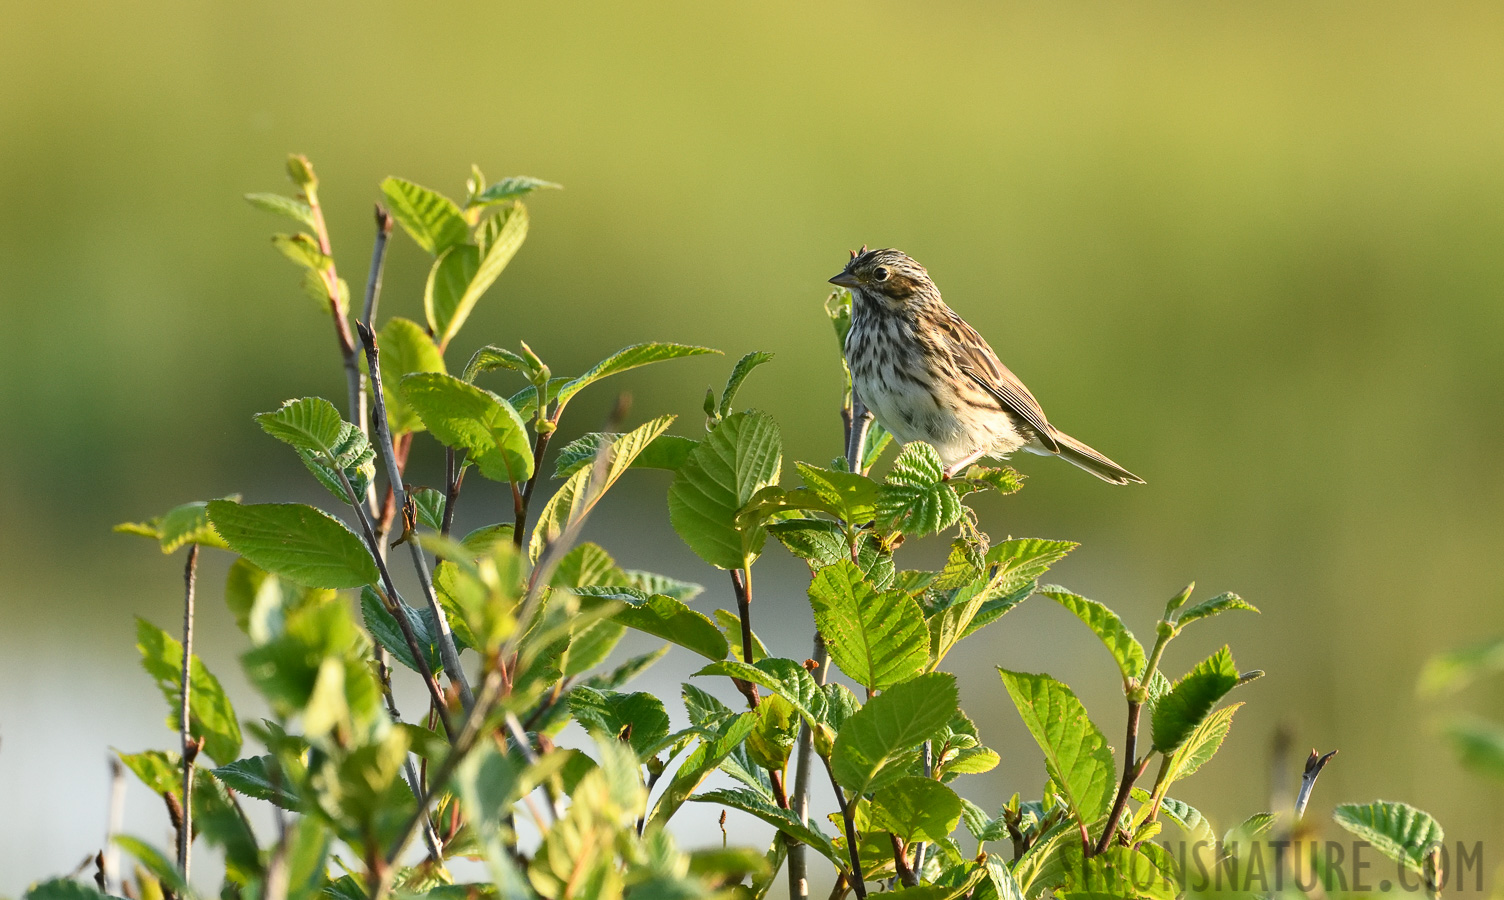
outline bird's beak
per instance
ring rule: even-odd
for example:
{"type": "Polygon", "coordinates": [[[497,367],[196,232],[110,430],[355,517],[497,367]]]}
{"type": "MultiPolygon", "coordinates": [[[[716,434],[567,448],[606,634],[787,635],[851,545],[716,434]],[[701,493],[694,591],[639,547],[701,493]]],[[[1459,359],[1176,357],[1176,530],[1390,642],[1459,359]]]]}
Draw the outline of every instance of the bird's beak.
{"type": "Polygon", "coordinates": [[[853,273],[847,271],[843,271],[827,281],[832,284],[848,288],[853,288],[859,285],[859,281],[853,273]]]}

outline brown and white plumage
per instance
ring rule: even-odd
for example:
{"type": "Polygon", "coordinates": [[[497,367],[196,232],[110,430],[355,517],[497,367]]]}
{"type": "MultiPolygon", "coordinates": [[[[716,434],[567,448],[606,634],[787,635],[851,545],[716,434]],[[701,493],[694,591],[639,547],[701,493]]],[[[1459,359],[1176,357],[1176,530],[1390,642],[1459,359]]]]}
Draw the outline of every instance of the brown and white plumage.
{"type": "Polygon", "coordinates": [[[830,282],[848,288],[853,296],[851,329],[844,348],[857,395],[882,425],[902,443],[921,440],[933,445],[950,475],[982,456],[1001,458],[1019,449],[1042,455],[1058,455],[1111,484],[1143,483],[1142,479],[1051,425],[1034,395],[999,359],[985,340],[944,302],[924,268],[897,249],[863,250],[830,282]]]}

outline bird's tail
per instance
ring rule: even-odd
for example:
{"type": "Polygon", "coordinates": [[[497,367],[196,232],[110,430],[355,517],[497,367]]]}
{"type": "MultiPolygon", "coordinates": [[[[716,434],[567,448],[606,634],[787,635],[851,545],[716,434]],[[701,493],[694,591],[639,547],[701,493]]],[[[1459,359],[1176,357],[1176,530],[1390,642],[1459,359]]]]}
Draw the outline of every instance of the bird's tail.
{"type": "Polygon", "coordinates": [[[1060,448],[1058,455],[1075,465],[1103,480],[1113,484],[1145,483],[1143,479],[1125,469],[1095,449],[1057,430],[1053,435],[1060,448]]]}

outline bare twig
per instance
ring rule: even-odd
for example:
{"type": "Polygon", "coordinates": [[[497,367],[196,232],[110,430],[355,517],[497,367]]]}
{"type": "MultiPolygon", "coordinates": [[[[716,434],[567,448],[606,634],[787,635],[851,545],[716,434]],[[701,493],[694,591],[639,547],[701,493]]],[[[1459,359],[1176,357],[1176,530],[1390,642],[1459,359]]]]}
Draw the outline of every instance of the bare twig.
{"type": "Polygon", "coordinates": [[[327,268],[318,271],[330,303],[331,316],[346,373],[349,419],[364,431],[366,418],[365,380],[361,371],[354,341],[347,318],[348,311],[340,301],[340,280],[333,262],[332,245],[322,208],[317,195],[316,182],[303,185],[305,198],[313,214],[315,236],[320,252],[331,261],[327,268]]]}
{"type": "Polygon", "coordinates": [[[186,884],[190,876],[190,849],[193,838],[192,825],[192,798],[194,762],[201,745],[191,734],[191,687],[196,573],[199,545],[193,542],[189,548],[184,573],[185,592],[183,626],[179,729],[183,770],[182,781],[182,821],[178,832],[177,862],[186,884]]]}
{"type": "MultiPolygon", "coordinates": [[[[801,725],[796,752],[797,767],[793,795],[790,799],[791,809],[802,822],[807,821],[809,808],[810,773],[813,760],[812,734],[807,721],[801,725]]],[[[791,900],[801,900],[809,895],[807,875],[807,855],[804,844],[794,841],[789,847],[788,858],[790,894],[791,900]]],[[[829,675],[828,654],[823,637],[817,631],[814,638],[813,656],[806,666],[813,664],[812,674],[817,684],[822,687],[827,683],[829,675]]]]}
{"type": "Polygon", "coordinates": [[[1324,754],[1320,754],[1313,748],[1304,766],[1301,783],[1294,810],[1294,818],[1297,823],[1302,819],[1312,791],[1319,776],[1324,768],[1339,751],[1334,750],[1324,754]]]}
{"type": "Polygon", "coordinates": [[[906,887],[916,887],[918,883],[914,868],[909,863],[904,842],[897,835],[889,834],[895,866],[895,870],[902,885],[906,887]]]}
{"type": "Polygon", "coordinates": [[[448,537],[452,529],[455,511],[465,471],[464,460],[466,451],[446,447],[446,493],[445,504],[441,526],[441,535],[448,537]]]}
{"type": "Polygon", "coordinates": [[[376,233],[369,272],[361,321],[370,326],[374,321],[381,289],[385,253],[389,237],[393,228],[394,221],[391,215],[378,203],[375,207],[376,233]]]}
{"type": "MultiPolygon", "coordinates": [[[[514,508],[514,545],[521,550],[525,537],[528,514],[534,491],[540,474],[545,453],[554,432],[550,430],[537,435],[535,442],[533,460],[533,472],[521,491],[513,484],[514,508]]],[[[562,408],[558,408],[548,422],[556,428],[562,408]]],[[[539,404],[545,403],[545,391],[539,390],[539,404]]]]}
{"type": "Polygon", "coordinates": [[[127,781],[125,777],[125,769],[118,757],[112,754],[110,758],[111,785],[109,799],[105,845],[103,850],[102,869],[106,884],[101,890],[106,893],[118,893],[121,881],[119,849],[114,840],[115,836],[120,833],[123,823],[125,795],[127,781]]]}
{"type": "Polygon", "coordinates": [[[1123,775],[1106,825],[1092,852],[1098,855],[1106,850],[1115,834],[1119,822],[1122,816],[1133,785],[1142,774],[1150,759],[1147,754],[1143,760],[1136,759],[1138,731],[1143,701],[1130,700],[1128,706],[1128,718],[1125,737],[1123,775]]]}
{"type": "MultiPolygon", "coordinates": [[[[458,650],[446,615],[435,594],[424,551],[417,540],[407,542],[425,599],[435,621],[441,658],[446,675],[459,691],[462,704],[468,712],[474,705],[474,698],[459,659],[458,650]]],[[[365,351],[373,385],[373,425],[386,473],[398,507],[406,511],[409,500],[404,487],[387,422],[379,366],[379,352],[374,334],[368,322],[360,322],[357,326],[365,351]]]]}

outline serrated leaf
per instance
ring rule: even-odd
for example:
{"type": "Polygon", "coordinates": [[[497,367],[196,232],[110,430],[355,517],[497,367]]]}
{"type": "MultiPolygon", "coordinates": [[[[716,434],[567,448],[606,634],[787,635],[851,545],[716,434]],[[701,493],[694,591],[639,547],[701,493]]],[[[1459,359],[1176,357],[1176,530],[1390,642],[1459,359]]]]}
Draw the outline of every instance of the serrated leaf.
{"type": "Polygon", "coordinates": [[[592,485],[594,474],[593,467],[582,468],[573,474],[550,498],[539,514],[529,548],[531,558],[536,561],[546,546],[558,538],[569,522],[587,514],[630,466],[640,453],[660,436],[673,422],[675,416],[665,415],[652,420],[632,431],[613,440],[599,484],[592,485]]]}
{"type": "MultiPolygon", "coordinates": [[[[234,709],[220,683],[196,654],[191,659],[190,680],[190,734],[204,741],[203,752],[219,762],[232,760],[238,756],[242,742],[241,730],[234,709]]],[[[162,629],[137,617],[137,645],[145,670],[155,680],[167,703],[168,711],[167,726],[175,731],[180,727],[183,653],[182,645],[162,629]]]]}
{"type": "Polygon", "coordinates": [[[364,434],[353,425],[343,420],[330,402],[317,396],[286,401],[277,411],[257,414],[254,418],[266,433],[293,447],[311,473],[340,500],[348,502],[349,498],[339,477],[340,472],[349,480],[357,498],[363,497],[375,477],[375,451],[364,434]]]}
{"type": "Polygon", "coordinates": [[[1176,750],[1207,716],[1218,701],[1238,684],[1238,673],[1228,647],[1224,646],[1221,650],[1204,660],[1182,679],[1156,704],[1153,716],[1153,744],[1156,751],[1166,753],[1176,750]]]}
{"type": "Polygon", "coordinates": [[[647,594],[662,594],[687,604],[704,591],[704,586],[697,583],[684,581],[660,574],[636,570],[623,570],[627,584],[647,594]]]}
{"type": "Polygon", "coordinates": [[[906,843],[917,841],[940,841],[946,839],[959,823],[962,815],[962,800],[952,789],[936,781],[920,776],[904,776],[885,785],[875,792],[867,812],[867,827],[896,835],[906,843]]]}
{"type": "Polygon", "coordinates": [[[1065,884],[1059,892],[1064,898],[1139,898],[1143,900],[1176,900],[1179,890],[1173,860],[1168,861],[1169,871],[1163,870],[1169,855],[1151,841],[1138,848],[1116,845],[1099,854],[1084,859],[1079,843],[1069,846],[1064,864],[1065,884]]]}
{"type": "Polygon", "coordinates": [[[741,619],[737,613],[724,609],[717,609],[712,614],[715,622],[727,640],[731,657],[739,661],[756,663],[769,656],[766,647],[754,630],[750,635],[751,639],[752,659],[745,659],[742,644],[741,619]]]}
{"type": "Polygon", "coordinates": [[[1047,675],[1015,672],[998,668],[1004,683],[1027,727],[1044,753],[1047,772],[1059,789],[1076,821],[1089,827],[1106,812],[1115,779],[1113,758],[1104,737],[1070,688],[1047,675]]]}
{"type": "Polygon", "coordinates": [[[436,531],[442,530],[442,521],[447,501],[444,494],[436,489],[428,488],[409,489],[409,496],[413,499],[416,515],[419,523],[436,531]]]}
{"type": "Polygon", "coordinates": [[[447,446],[465,449],[482,474],[491,479],[519,484],[525,483],[533,474],[532,448],[523,421],[509,402],[490,392],[443,373],[418,373],[403,377],[400,390],[436,439],[447,446]]]}
{"type": "Polygon", "coordinates": [[[719,354],[720,351],[705,347],[672,343],[644,343],[627,347],[614,353],[581,375],[566,382],[558,389],[556,401],[561,407],[582,389],[604,378],[645,365],[678,358],[707,354],[719,354]]]}
{"type": "Polygon", "coordinates": [[[505,210],[485,225],[486,243],[484,250],[474,244],[459,244],[444,251],[431,270],[424,297],[425,316],[440,349],[446,348],[465,322],[480,298],[498,278],[526,238],[529,222],[526,208],[519,203],[505,210]]]}
{"type": "MultiPolygon", "coordinates": [[[[1194,840],[1214,841],[1216,837],[1208,820],[1195,808],[1184,802],[1165,796],[1160,802],[1160,810],[1179,826],[1194,840]]],[[[1146,805],[1152,804],[1152,797],[1148,792],[1134,787],[1131,792],[1132,798],[1146,805]]]]}
{"type": "Polygon", "coordinates": [[[746,567],[761,552],[766,533],[762,526],[738,521],[737,514],[758,491],[778,481],[782,458],[781,434],[771,417],[759,412],[736,413],[723,419],[691,453],[677,471],[669,492],[670,521],[678,535],[707,563],[727,570],[746,567]]]}
{"type": "Polygon", "coordinates": [[[475,352],[464,369],[462,379],[468,383],[473,383],[480,374],[503,368],[519,372],[532,381],[539,371],[528,359],[517,353],[494,345],[486,345],[475,352]]]}
{"type": "Polygon", "coordinates": [[[431,255],[436,255],[465,240],[468,235],[469,229],[456,203],[441,194],[401,178],[389,177],[381,183],[381,189],[391,213],[418,245],[431,255]]]}
{"type": "Polygon", "coordinates": [[[1370,843],[1388,858],[1421,875],[1427,874],[1428,855],[1442,844],[1444,833],[1439,823],[1430,815],[1405,803],[1380,800],[1366,804],[1341,804],[1333,810],[1333,819],[1345,829],[1370,843]]]}
{"type": "Polygon", "coordinates": [[[954,488],[943,479],[944,468],[934,448],[922,441],[905,445],[880,491],[876,506],[877,516],[893,529],[908,535],[919,536],[944,530],[954,524],[961,515],[961,502],[954,488]]]}
{"type": "Polygon", "coordinates": [[[670,721],[662,701],[649,693],[620,693],[612,691],[599,691],[586,687],[578,687],[569,693],[569,704],[576,720],[588,730],[601,732],[613,738],[627,742],[641,760],[653,755],[650,751],[670,730],[670,721]]]}
{"type": "MultiPolygon", "coordinates": [[[[214,529],[207,516],[207,501],[196,501],[178,506],[164,514],[141,523],[121,523],[112,529],[118,533],[134,534],[156,540],[164,554],[169,554],[190,543],[205,546],[228,549],[227,545],[214,529]]],[[[239,495],[233,495],[230,499],[239,499],[239,495]]]]}
{"type": "Polygon", "coordinates": [[[265,570],[310,587],[337,589],[376,583],[380,578],[374,562],[362,541],[340,521],[316,508],[301,504],[264,504],[244,505],[228,500],[216,500],[209,503],[208,512],[215,529],[231,548],[265,570]]]}
{"type": "MultiPolygon", "coordinates": [[[[367,632],[401,664],[412,671],[420,671],[398,622],[373,589],[368,586],[361,591],[361,613],[367,632]]],[[[439,629],[432,610],[427,608],[417,609],[398,602],[398,610],[406,618],[422,651],[430,673],[443,672],[439,642],[439,629]]],[[[456,645],[462,650],[469,645],[456,634],[456,645]]]]}
{"type": "Polygon", "coordinates": [[[1049,597],[1071,612],[1096,634],[1118,664],[1122,678],[1125,684],[1138,678],[1145,671],[1146,655],[1141,645],[1127,629],[1118,615],[1101,603],[1087,599],[1058,586],[1038,588],[1038,592],[1049,597]]]}
{"type": "Polygon", "coordinates": [[[702,793],[688,798],[696,802],[716,803],[751,814],[797,840],[813,848],[838,867],[848,865],[849,861],[843,861],[831,841],[813,822],[805,821],[801,822],[793,812],[782,809],[760,796],[750,791],[741,789],[725,789],[702,793]]]}
{"type": "Polygon", "coordinates": [[[958,695],[954,676],[944,673],[929,673],[896,685],[871,699],[840,726],[832,758],[832,769],[837,780],[855,796],[862,795],[891,775],[904,774],[890,762],[902,757],[948,722],[957,710],[958,695]]]}
{"type": "Polygon", "coordinates": [[[306,202],[274,193],[249,193],[243,196],[253,206],[262,211],[286,217],[298,222],[311,230],[317,230],[317,224],[311,207],[306,202]]]}
{"type": "Polygon", "coordinates": [[[504,178],[488,186],[472,199],[471,206],[483,206],[510,201],[540,189],[562,189],[562,185],[526,176],[514,176],[504,178]]]}
{"type": "Polygon", "coordinates": [[[1258,609],[1233,593],[1224,593],[1184,610],[1175,621],[1176,627],[1183,627],[1191,622],[1230,610],[1246,610],[1258,613],[1258,609]]]}
{"type": "Polygon", "coordinates": [[[1236,703],[1214,711],[1202,721],[1180,747],[1170,755],[1166,775],[1161,786],[1161,792],[1168,789],[1171,784],[1192,774],[1215,755],[1229,731],[1234,714],[1242,704],[1236,703]]]}
{"type": "Polygon", "coordinates": [[[924,669],[929,657],[930,636],[922,611],[914,599],[901,591],[877,591],[865,582],[859,569],[847,559],[820,570],[813,579],[808,591],[817,627],[825,639],[832,659],[848,676],[872,691],[883,690],[910,678],[924,669]]]}
{"type": "Polygon", "coordinates": [[[323,272],[333,265],[333,260],[322,252],[316,240],[308,234],[277,234],[272,236],[271,240],[274,246],[288,259],[298,265],[314,272],[323,272]]]}
{"type": "Polygon", "coordinates": [[[820,468],[797,462],[796,467],[807,487],[829,504],[832,511],[844,521],[857,525],[864,525],[873,518],[882,488],[871,479],[861,475],[820,468]]]}
{"type": "Polygon", "coordinates": [[[703,781],[719,767],[729,754],[742,745],[757,723],[757,715],[750,712],[732,716],[727,709],[727,716],[718,724],[715,737],[704,737],[678,768],[668,786],[659,798],[652,813],[651,822],[661,827],[666,825],[671,817],[693,793],[703,781]]]}
{"type": "Polygon", "coordinates": [[[393,317],[384,324],[378,336],[379,357],[384,401],[390,430],[394,437],[425,429],[422,419],[408,403],[400,388],[403,377],[410,374],[423,372],[446,373],[446,368],[441,351],[421,325],[406,318],[393,317]]]}
{"type": "Polygon", "coordinates": [[[756,684],[780,696],[813,725],[824,723],[827,704],[826,695],[803,665],[793,660],[777,658],[764,658],[753,665],[735,660],[725,660],[713,663],[695,672],[695,676],[727,676],[756,684]]]}
{"type": "Polygon", "coordinates": [[[737,361],[722,393],[717,412],[721,419],[731,414],[735,396],[746,379],[755,368],[774,359],[774,354],[766,351],[754,351],[745,355],[737,361]]]}
{"type": "Polygon", "coordinates": [[[583,542],[573,548],[561,558],[554,571],[551,581],[552,586],[574,588],[589,586],[621,585],[627,580],[616,566],[614,559],[600,546],[591,542],[583,542]]]}
{"type": "Polygon", "coordinates": [[[687,648],[712,660],[724,659],[729,650],[725,637],[710,619],[673,598],[659,594],[645,596],[629,588],[578,589],[582,610],[587,610],[602,602],[617,602],[626,606],[614,614],[615,621],[687,648]]]}
{"type": "MultiPolygon", "coordinates": [[[[646,446],[633,461],[633,467],[676,470],[700,442],[692,439],[663,433],[646,446]]],[[[620,434],[588,433],[565,446],[557,457],[554,478],[563,479],[590,465],[599,449],[605,443],[619,438],[620,434]]]]}
{"type": "Polygon", "coordinates": [[[231,789],[246,796],[270,802],[286,810],[295,811],[299,808],[299,798],[295,788],[280,767],[275,756],[264,755],[236,760],[212,770],[215,777],[231,789]]]}

